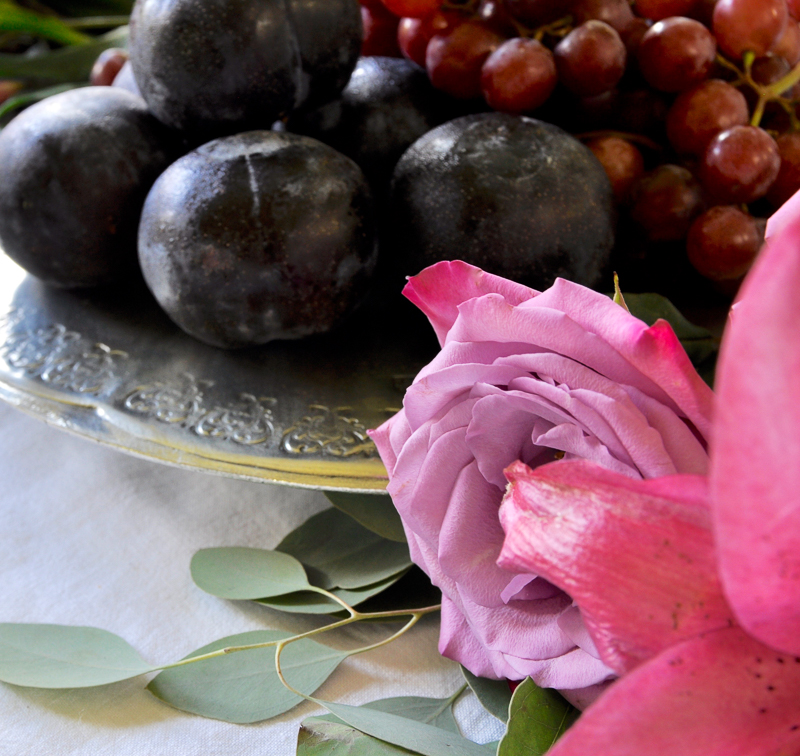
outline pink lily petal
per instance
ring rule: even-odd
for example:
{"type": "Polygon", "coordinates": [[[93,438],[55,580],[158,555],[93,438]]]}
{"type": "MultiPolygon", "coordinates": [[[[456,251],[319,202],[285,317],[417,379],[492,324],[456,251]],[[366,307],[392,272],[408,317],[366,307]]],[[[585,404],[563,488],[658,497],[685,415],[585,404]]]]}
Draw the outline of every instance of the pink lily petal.
{"type": "Polygon", "coordinates": [[[722,584],[740,623],[764,644],[800,655],[800,295],[800,215],[788,221],[772,236],[746,280],[723,341],[718,371],[718,408],[712,447],[711,488],[722,584]]]}
{"type": "Polygon", "coordinates": [[[652,480],[635,480],[584,461],[555,462],[532,470],[518,461],[505,470],[510,483],[499,517],[507,535],[498,564],[505,569],[538,574],[568,593],[579,607],[602,660],[615,671],[623,674],[673,644],[705,631],[731,625],[732,619],[717,579],[709,513],[706,507],[705,479],[699,476],[676,475],[652,480]]]}
{"type": "Polygon", "coordinates": [[[547,756],[642,756],[646,754],[663,754],[671,756],[794,756],[800,752],[800,659],[781,655],[748,636],[741,628],[733,627],[714,631],[670,647],[623,678],[613,683],[550,750],[547,756]]]}
{"type": "Polygon", "coordinates": [[[445,337],[455,321],[458,314],[458,305],[469,299],[491,293],[501,294],[512,306],[536,296],[538,292],[525,286],[481,270],[460,260],[440,262],[426,268],[417,275],[410,278],[402,293],[427,316],[437,335],[440,345],[444,345],[445,337]]]}

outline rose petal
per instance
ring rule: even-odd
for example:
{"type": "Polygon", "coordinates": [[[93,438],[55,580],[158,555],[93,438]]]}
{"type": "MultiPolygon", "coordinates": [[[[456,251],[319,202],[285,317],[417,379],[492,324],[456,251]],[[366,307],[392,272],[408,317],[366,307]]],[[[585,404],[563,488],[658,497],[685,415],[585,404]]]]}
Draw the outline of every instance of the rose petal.
{"type": "Polygon", "coordinates": [[[525,303],[521,309],[552,308],[562,311],[588,332],[595,334],[612,347],[643,375],[665,390],[669,396],[705,437],[709,437],[714,397],[713,393],[697,373],[670,325],[661,319],[650,327],[614,303],[610,298],[564,279],[557,279],[553,286],[540,296],[525,303]]]}
{"type": "Polygon", "coordinates": [[[605,756],[641,756],[645,754],[669,754],[673,756],[776,756],[800,753],[800,659],[784,657],[750,637],[739,627],[713,631],[669,648],[611,686],[580,718],[548,752],[548,756],[585,756],[590,753],[605,756]]]}
{"type": "Polygon", "coordinates": [[[712,453],[711,484],[721,576],[726,593],[741,624],[764,643],[800,655],[800,294],[800,216],[772,236],[747,279],[723,340],[717,376],[719,398],[712,453]]]}
{"type": "Polygon", "coordinates": [[[512,306],[538,295],[536,291],[525,286],[483,271],[460,260],[440,262],[428,267],[415,276],[410,277],[402,293],[427,316],[442,346],[444,341],[458,314],[457,306],[469,299],[489,293],[501,294],[512,306]]]}
{"type": "Polygon", "coordinates": [[[770,217],[767,223],[766,230],[766,238],[769,239],[773,236],[781,233],[785,227],[794,223],[800,215],[800,191],[797,192],[776,211],[770,217]]]}
{"type": "Polygon", "coordinates": [[[586,462],[553,462],[534,471],[517,462],[507,469],[510,486],[499,515],[507,537],[498,563],[506,569],[538,574],[570,594],[579,607],[602,660],[617,672],[626,672],[670,645],[704,631],[729,625],[732,619],[718,582],[708,513],[704,505],[704,480],[698,476],[674,476],[648,481],[633,480],[586,462]]]}

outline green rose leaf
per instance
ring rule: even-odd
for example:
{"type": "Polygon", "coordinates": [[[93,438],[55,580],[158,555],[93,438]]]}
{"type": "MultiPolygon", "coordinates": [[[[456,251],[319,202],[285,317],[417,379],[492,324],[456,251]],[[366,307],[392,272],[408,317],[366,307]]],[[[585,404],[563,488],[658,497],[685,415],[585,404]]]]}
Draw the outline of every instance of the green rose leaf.
{"type": "MultiPolygon", "coordinates": [[[[300,591],[293,593],[269,598],[257,599],[258,603],[280,611],[295,613],[320,614],[335,614],[343,611],[342,606],[335,601],[319,593],[308,591],[300,591]]],[[[339,589],[335,588],[329,591],[351,606],[356,606],[377,595],[397,582],[406,574],[406,570],[377,583],[352,590],[339,589]]]]}
{"type": "Polygon", "coordinates": [[[512,697],[512,693],[507,681],[503,680],[492,680],[475,676],[462,666],[462,673],[469,686],[485,710],[503,722],[508,722],[509,714],[509,707],[512,697]]]}
{"type": "MultiPolygon", "coordinates": [[[[203,716],[235,723],[250,723],[269,719],[291,709],[304,699],[289,691],[281,682],[275,668],[275,646],[238,651],[194,663],[163,670],[147,687],[157,697],[176,708],[203,716]]],[[[347,652],[337,651],[309,639],[302,639],[287,645],[281,655],[281,668],[288,682],[299,691],[309,695],[315,691],[347,656],[347,652]]],[[[185,658],[202,655],[225,648],[278,641],[291,635],[281,631],[253,631],[223,638],[199,649],[185,658]]]]}
{"type": "Polygon", "coordinates": [[[334,508],[316,514],[284,538],[275,550],[294,556],[307,567],[310,580],[319,587],[330,588],[356,589],[379,582],[408,569],[411,565],[407,544],[386,539],[359,524],[355,519],[334,508]]]}
{"type": "Polygon", "coordinates": [[[406,538],[401,519],[388,494],[367,494],[332,491],[324,491],[325,495],[333,505],[353,518],[366,528],[392,541],[405,542],[406,538]]]}
{"type": "Polygon", "coordinates": [[[497,751],[497,756],[543,756],[556,741],[577,718],[581,713],[554,690],[540,688],[528,677],[515,690],[511,700],[507,732],[501,741],[497,751]]]}
{"type": "Polygon", "coordinates": [[[193,580],[201,589],[213,595],[229,599],[257,599],[283,595],[309,589],[310,585],[302,564],[292,556],[278,551],[241,547],[222,547],[199,550],[192,558],[190,568],[193,580]]]}
{"type": "Polygon", "coordinates": [[[487,749],[457,734],[426,723],[415,721],[396,714],[365,707],[356,707],[330,702],[317,701],[343,722],[365,734],[420,755],[429,756],[487,756],[487,749]]]}
{"type": "Polygon", "coordinates": [[[43,688],[75,688],[97,686],[128,679],[156,669],[145,662],[129,644],[117,635],[104,630],[90,627],[40,624],[1,623],[0,628],[0,680],[16,685],[43,688]]]}

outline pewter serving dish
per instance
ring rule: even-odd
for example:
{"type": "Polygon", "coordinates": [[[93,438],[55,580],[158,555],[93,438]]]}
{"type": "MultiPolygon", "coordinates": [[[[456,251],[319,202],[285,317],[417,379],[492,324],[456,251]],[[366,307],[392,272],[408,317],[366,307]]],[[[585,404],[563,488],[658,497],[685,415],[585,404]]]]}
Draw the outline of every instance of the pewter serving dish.
{"type": "Polygon", "coordinates": [[[226,351],[204,345],[183,333],[163,314],[140,281],[124,289],[71,292],[48,287],[27,274],[0,251],[0,398],[52,425],[130,453],[170,464],[238,477],[314,488],[383,491],[387,482],[386,472],[366,431],[382,423],[400,407],[405,386],[436,351],[435,339],[421,316],[410,304],[392,317],[376,303],[361,310],[336,332],[295,342],[277,342],[241,351],[226,351]]]}

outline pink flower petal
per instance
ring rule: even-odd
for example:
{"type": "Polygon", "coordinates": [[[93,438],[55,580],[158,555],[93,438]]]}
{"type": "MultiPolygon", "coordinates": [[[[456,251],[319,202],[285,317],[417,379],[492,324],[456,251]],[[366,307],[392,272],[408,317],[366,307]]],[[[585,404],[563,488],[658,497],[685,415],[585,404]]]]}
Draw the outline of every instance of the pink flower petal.
{"type": "Polygon", "coordinates": [[[611,686],[548,752],[548,756],[643,756],[650,753],[677,756],[793,756],[800,753],[800,659],[781,655],[748,636],[740,627],[712,631],[669,648],[611,686]]]}
{"type": "Polygon", "coordinates": [[[740,623],[765,644],[800,655],[800,216],[786,223],[771,238],[745,282],[723,341],[718,371],[718,408],[712,449],[711,490],[723,586],[740,623]]]}
{"type": "Polygon", "coordinates": [[[673,476],[647,481],[633,480],[587,462],[555,462],[532,471],[519,461],[505,471],[511,482],[499,515],[507,536],[498,563],[506,569],[537,574],[566,591],[577,603],[603,662],[623,674],[672,644],[704,631],[729,625],[733,621],[716,576],[710,520],[705,504],[705,482],[700,476],[673,476]]]}
{"type": "Polygon", "coordinates": [[[455,321],[458,313],[457,307],[464,301],[490,293],[501,294],[510,304],[515,305],[536,296],[538,292],[525,286],[483,271],[460,260],[437,263],[425,269],[415,276],[410,277],[402,293],[427,316],[435,331],[441,345],[443,345],[447,334],[455,321]]]}
{"type": "Polygon", "coordinates": [[[697,373],[670,325],[661,319],[650,327],[617,305],[608,297],[563,279],[557,279],[553,286],[537,298],[526,303],[523,308],[549,308],[561,310],[588,332],[596,335],[613,348],[638,371],[662,388],[705,437],[709,436],[713,399],[713,393],[697,373]]]}

